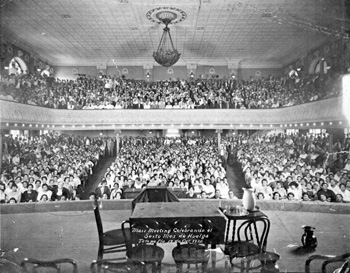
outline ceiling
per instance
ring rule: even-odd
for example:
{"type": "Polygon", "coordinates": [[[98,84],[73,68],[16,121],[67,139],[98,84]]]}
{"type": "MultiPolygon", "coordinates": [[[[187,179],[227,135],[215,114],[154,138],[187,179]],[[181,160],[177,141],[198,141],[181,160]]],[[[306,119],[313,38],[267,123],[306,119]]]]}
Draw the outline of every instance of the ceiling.
{"type": "Polygon", "coordinates": [[[180,61],[175,65],[185,65],[191,63],[202,65],[225,65],[229,64],[254,67],[280,67],[285,65],[324,43],[336,39],[348,29],[350,24],[344,4],[339,0],[243,0],[239,1],[227,0],[75,0],[0,0],[1,8],[1,28],[3,35],[2,39],[6,42],[17,44],[32,53],[37,53],[53,65],[97,65],[101,64],[128,65],[156,64],[151,55],[157,49],[162,33],[163,26],[147,19],[146,15],[149,10],[159,7],[169,7],[182,9],[188,17],[180,23],[169,25],[175,46],[181,54],[180,61]]]}

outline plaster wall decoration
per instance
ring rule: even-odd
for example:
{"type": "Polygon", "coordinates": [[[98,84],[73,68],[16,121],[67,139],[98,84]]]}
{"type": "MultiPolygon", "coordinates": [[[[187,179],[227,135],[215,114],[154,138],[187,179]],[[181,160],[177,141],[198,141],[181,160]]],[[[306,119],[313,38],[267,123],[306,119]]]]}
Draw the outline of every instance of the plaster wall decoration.
{"type": "Polygon", "coordinates": [[[25,55],[24,58],[26,62],[29,62],[29,55],[25,55]]]}
{"type": "Polygon", "coordinates": [[[129,73],[129,72],[127,68],[123,68],[122,70],[122,74],[125,75],[129,73]]]}
{"type": "Polygon", "coordinates": [[[79,73],[79,69],[75,68],[73,68],[72,71],[73,74],[78,74],[79,73]]]}
{"type": "Polygon", "coordinates": [[[174,72],[172,68],[168,68],[167,70],[167,74],[173,74],[174,72]]]}
{"type": "Polygon", "coordinates": [[[261,76],[261,72],[260,71],[256,71],[255,74],[255,76],[260,77],[261,76]]]}
{"type": "Polygon", "coordinates": [[[18,57],[22,57],[23,56],[23,52],[20,50],[19,49],[17,53],[18,57]]]}
{"type": "Polygon", "coordinates": [[[143,69],[146,70],[152,70],[153,68],[153,64],[151,63],[146,63],[148,64],[143,64],[143,69]]]}
{"type": "Polygon", "coordinates": [[[100,70],[106,70],[107,69],[107,65],[105,64],[97,64],[97,69],[100,70]]]}
{"type": "Polygon", "coordinates": [[[190,63],[192,64],[187,64],[187,69],[189,70],[193,70],[193,71],[197,69],[197,64],[190,63]]]}
{"type": "Polygon", "coordinates": [[[214,68],[210,68],[209,70],[209,74],[213,75],[213,74],[217,73],[216,72],[214,68]]]}

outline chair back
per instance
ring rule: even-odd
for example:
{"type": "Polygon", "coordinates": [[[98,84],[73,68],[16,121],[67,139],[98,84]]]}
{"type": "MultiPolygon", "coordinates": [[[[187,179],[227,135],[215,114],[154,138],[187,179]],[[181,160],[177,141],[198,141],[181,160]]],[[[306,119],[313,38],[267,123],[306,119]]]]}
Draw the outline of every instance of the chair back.
{"type": "MultiPolygon", "coordinates": [[[[38,268],[43,268],[46,270],[42,272],[48,272],[46,271],[50,268],[56,270],[56,272],[60,273],[61,271],[61,267],[64,263],[65,264],[69,265],[72,269],[70,272],[74,273],[78,273],[78,267],[76,261],[68,258],[59,259],[46,261],[33,259],[29,258],[25,258],[21,263],[20,265],[23,273],[36,273],[38,268]]],[[[67,272],[66,268],[63,272],[67,272]]]]}
{"type": "Polygon", "coordinates": [[[254,219],[254,221],[250,220],[248,220],[242,223],[239,227],[237,231],[238,241],[243,241],[250,242],[258,246],[259,246],[259,252],[265,252],[266,250],[267,241],[270,227],[269,220],[264,218],[257,218],[259,219],[254,219]]]}
{"type": "Polygon", "coordinates": [[[100,244],[103,244],[103,228],[102,221],[99,209],[98,201],[96,199],[94,202],[94,211],[95,219],[97,227],[98,233],[100,244]]]}
{"type": "MultiPolygon", "coordinates": [[[[327,265],[331,264],[332,263],[336,263],[343,262],[342,266],[337,270],[333,272],[340,273],[346,273],[350,272],[350,253],[346,253],[338,256],[332,255],[313,255],[307,258],[305,265],[305,273],[310,273],[311,262],[315,260],[323,260],[322,267],[322,273],[326,273],[327,271],[327,265]]],[[[317,270],[315,271],[319,272],[321,271],[317,270]]]]}
{"type": "Polygon", "coordinates": [[[102,272],[105,273],[113,272],[118,273],[134,273],[141,272],[141,267],[136,264],[130,263],[127,262],[126,258],[115,260],[114,258],[111,262],[111,260],[100,260],[96,261],[96,260],[93,261],[90,266],[91,273],[98,273],[102,272]]]}
{"type": "Polygon", "coordinates": [[[0,257],[0,272],[5,272],[18,273],[22,273],[22,271],[20,265],[14,262],[2,257],[0,257]]]}
{"type": "Polygon", "coordinates": [[[131,249],[132,245],[132,238],[130,222],[129,220],[125,220],[124,222],[123,220],[121,227],[122,225],[122,231],[127,251],[129,251],[131,249]]]}

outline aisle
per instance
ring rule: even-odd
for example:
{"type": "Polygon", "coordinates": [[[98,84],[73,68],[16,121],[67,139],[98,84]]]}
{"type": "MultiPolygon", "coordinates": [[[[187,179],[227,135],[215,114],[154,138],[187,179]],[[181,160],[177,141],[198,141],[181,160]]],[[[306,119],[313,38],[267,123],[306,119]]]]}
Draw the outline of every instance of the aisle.
{"type": "Polygon", "coordinates": [[[244,180],[244,176],[240,163],[236,162],[231,165],[227,165],[227,167],[226,172],[229,185],[229,187],[240,200],[243,196],[243,192],[242,188],[247,186],[244,180]]]}
{"type": "Polygon", "coordinates": [[[110,157],[106,157],[101,160],[95,169],[94,172],[86,184],[86,186],[82,195],[82,200],[84,200],[88,199],[90,192],[94,192],[104,175],[106,170],[112,163],[115,159],[115,156],[110,157]]]}

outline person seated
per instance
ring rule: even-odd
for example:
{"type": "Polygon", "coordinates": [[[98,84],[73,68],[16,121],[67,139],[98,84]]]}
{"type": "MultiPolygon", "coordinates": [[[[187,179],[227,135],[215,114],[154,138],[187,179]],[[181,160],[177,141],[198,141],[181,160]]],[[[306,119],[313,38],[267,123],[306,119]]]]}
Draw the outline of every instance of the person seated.
{"type": "Polygon", "coordinates": [[[312,201],[312,200],[307,192],[304,192],[302,195],[302,201],[312,201]]]}
{"type": "Polygon", "coordinates": [[[287,197],[287,193],[285,189],[285,188],[282,187],[282,183],[279,181],[277,181],[276,184],[276,186],[274,190],[274,193],[277,193],[275,192],[279,193],[279,194],[281,198],[281,199],[285,199],[287,197]]]}
{"type": "Polygon", "coordinates": [[[195,193],[194,188],[193,186],[190,186],[187,193],[186,194],[186,198],[192,199],[196,199],[197,198],[197,194],[195,193]]]}
{"type": "Polygon", "coordinates": [[[302,196],[302,191],[303,190],[299,189],[299,184],[296,182],[294,181],[290,183],[287,191],[289,193],[293,193],[294,195],[294,199],[297,200],[301,200],[302,196]]]}
{"type": "Polygon", "coordinates": [[[41,196],[39,200],[39,202],[46,202],[50,201],[50,200],[46,194],[45,194],[41,195],[41,196]]]}
{"type": "Polygon", "coordinates": [[[323,182],[321,186],[323,187],[317,192],[317,196],[318,200],[324,201],[320,199],[323,194],[325,196],[327,201],[330,202],[334,202],[336,201],[336,197],[335,193],[331,190],[328,189],[328,183],[324,182],[323,182]]]}
{"type": "Polygon", "coordinates": [[[110,199],[121,199],[122,194],[122,190],[119,188],[119,184],[118,183],[114,183],[113,187],[111,191],[110,199]]]}
{"type": "Polygon", "coordinates": [[[340,188],[339,194],[341,194],[343,198],[344,201],[346,202],[350,202],[350,191],[346,189],[346,185],[344,183],[340,183],[339,186],[339,190],[340,188]]]}
{"type": "Polygon", "coordinates": [[[213,195],[212,199],[222,199],[220,190],[218,189],[216,189],[215,192],[214,197],[213,195]]]}
{"type": "Polygon", "coordinates": [[[271,199],[276,200],[281,200],[282,198],[279,192],[274,192],[273,194],[273,198],[271,199]]]}
{"type": "Polygon", "coordinates": [[[33,188],[33,184],[29,184],[27,189],[24,193],[23,191],[21,198],[21,202],[36,202],[37,200],[38,192],[36,192],[33,188]]]}
{"type": "Polygon", "coordinates": [[[6,203],[6,195],[5,193],[6,187],[5,183],[0,182],[0,203],[6,203]]]}
{"type": "Polygon", "coordinates": [[[292,201],[296,200],[295,199],[294,193],[293,192],[289,192],[287,195],[287,200],[292,201]]]}
{"type": "Polygon", "coordinates": [[[224,179],[218,178],[218,183],[216,185],[215,189],[220,191],[221,195],[221,198],[228,199],[229,187],[228,185],[224,183],[224,179]]]}
{"type": "Polygon", "coordinates": [[[15,199],[17,204],[18,203],[19,203],[21,199],[21,193],[18,189],[17,185],[14,183],[12,183],[12,185],[10,189],[6,194],[7,202],[9,202],[11,198],[15,199]]]}
{"type": "Polygon", "coordinates": [[[103,178],[101,182],[101,185],[100,186],[96,188],[95,193],[96,193],[97,199],[101,199],[103,196],[103,194],[107,194],[108,198],[110,197],[111,191],[109,187],[107,186],[107,182],[105,178],[103,178]]]}
{"type": "Polygon", "coordinates": [[[89,196],[89,200],[94,200],[92,201],[98,200],[97,196],[95,192],[90,192],[89,196]]]}
{"type": "Polygon", "coordinates": [[[52,194],[51,199],[53,201],[61,201],[68,200],[68,199],[70,195],[69,190],[63,186],[63,182],[59,182],[57,186],[57,188],[55,188],[52,194]]]}
{"type": "Polygon", "coordinates": [[[235,200],[239,198],[235,196],[232,190],[230,190],[228,194],[228,199],[235,200]]]}
{"type": "Polygon", "coordinates": [[[259,192],[257,195],[257,199],[260,200],[264,200],[265,198],[265,196],[263,192],[259,192]]]}
{"type": "Polygon", "coordinates": [[[215,194],[215,189],[213,185],[211,184],[210,183],[210,179],[206,179],[205,182],[205,184],[201,187],[203,188],[202,192],[204,191],[206,194],[207,198],[213,198],[215,194]]]}
{"type": "Polygon", "coordinates": [[[338,194],[340,193],[336,194],[336,201],[334,202],[341,203],[348,203],[344,201],[342,194],[338,194]]]}

